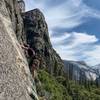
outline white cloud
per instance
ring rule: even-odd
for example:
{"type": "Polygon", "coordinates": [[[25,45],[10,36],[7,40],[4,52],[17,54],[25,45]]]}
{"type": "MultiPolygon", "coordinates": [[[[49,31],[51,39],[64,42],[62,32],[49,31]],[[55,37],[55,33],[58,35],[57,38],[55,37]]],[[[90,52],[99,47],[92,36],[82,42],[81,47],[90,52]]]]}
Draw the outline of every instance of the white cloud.
{"type": "Polygon", "coordinates": [[[83,60],[87,62],[87,63],[91,65],[95,65],[99,63],[100,59],[100,45],[94,44],[99,41],[95,35],[90,35],[86,33],[78,33],[74,32],[70,33],[65,33],[67,34],[63,36],[65,37],[53,38],[53,42],[51,38],[52,44],[57,44],[55,45],[54,46],[54,47],[58,53],[59,53],[62,58],[62,59],[71,60],[75,60],[75,61],[79,60],[83,60]],[[65,40],[66,44],[61,44],[63,40],[64,42],[65,40]],[[66,41],[70,39],[70,42],[66,41]],[[55,40],[57,41],[54,41],[55,40]]]}
{"type": "Polygon", "coordinates": [[[51,37],[52,44],[55,45],[59,44],[64,40],[70,37],[72,35],[68,33],[64,33],[62,36],[58,37],[51,37]]]}
{"type": "Polygon", "coordinates": [[[91,51],[85,51],[84,54],[85,55],[89,58],[85,59],[87,60],[88,64],[93,65],[95,63],[96,66],[99,62],[100,64],[100,45],[94,45],[95,49],[91,51]]]}
{"type": "Polygon", "coordinates": [[[96,35],[91,35],[84,33],[79,33],[73,32],[72,35],[73,42],[71,46],[73,47],[82,45],[83,44],[87,44],[97,42],[99,40],[94,36],[96,35]]]}
{"type": "MultiPolygon", "coordinates": [[[[26,4],[26,10],[32,9],[35,8],[39,8],[43,11],[41,12],[44,12],[47,22],[49,26],[49,29],[52,29],[56,27],[65,28],[72,28],[78,26],[86,21],[85,17],[86,18],[88,17],[92,17],[99,18],[100,20],[100,12],[97,11],[89,7],[83,3],[83,0],[67,0],[63,2],[63,0],[62,1],[62,3],[58,5],[52,6],[49,4],[54,2],[54,0],[25,0],[26,4]]],[[[59,0],[58,2],[60,2],[59,0]]]]}
{"type": "Polygon", "coordinates": [[[62,47],[65,48],[70,49],[68,48],[73,48],[77,46],[83,45],[84,44],[88,44],[97,42],[98,40],[95,35],[90,35],[86,33],[79,33],[75,32],[69,33],[65,32],[67,33],[64,33],[65,35],[58,37],[51,37],[52,44],[54,44],[58,45],[62,44],[62,47]],[[63,46],[63,41],[64,43],[66,40],[66,44],[67,46],[66,48],[64,44],[63,46]],[[67,45],[68,42],[69,45],[67,45]],[[69,40],[70,40],[70,41],[69,42],[69,40]]]}
{"type": "Polygon", "coordinates": [[[82,2],[82,0],[72,0],[72,2],[73,2],[75,6],[79,6],[82,2]]]}

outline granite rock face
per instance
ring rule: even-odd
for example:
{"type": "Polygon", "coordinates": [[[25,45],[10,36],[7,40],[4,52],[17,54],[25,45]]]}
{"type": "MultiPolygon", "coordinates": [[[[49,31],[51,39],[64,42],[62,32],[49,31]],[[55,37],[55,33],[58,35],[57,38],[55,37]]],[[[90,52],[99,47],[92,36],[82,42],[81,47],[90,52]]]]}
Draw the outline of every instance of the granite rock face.
{"type": "Polygon", "coordinates": [[[24,29],[23,20],[21,16],[21,12],[19,7],[18,4],[17,0],[5,0],[5,3],[7,11],[11,20],[12,24],[13,27],[12,27],[14,31],[16,34],[17,38],[19,42],[25,41],[24,29]]]}
{"type": "Polygon", "coordinates": [[[38,58],[42,59],[41,60],[41,64],[40,67],[48,69],[48,71],[52,74],[58,75],[62,75],[63,73],[63,63],[61,59],[54,49],[53,48],[51,44],[49,36],[48,27],[43,14],[42,13],[39,9],[35,9],[24,13],[23,16],[25,31],[26,36],[27,44],[29,44],[31,48],[33,48],[38,56],[38,58]]]}
{"type": "Polygon", "coordinates": [[[64,69],[65,73],[67,73],[67,74],[69,80],[73,80],[77,82],[76,83],[82,84],[86,84],[87,85],[91,83],[89,82],[95,82],[95,81],[99,76],[99,75],[96,71],[96,70],[90,67],[84,62],[70,61],[66,61],[65,59],[64,63],[65,67],[64,66],[65,71],[64,69]]]}
{"type": "Polygon", "coordinates": [[[23,25],[20,13],[17,8],[17,4],[16,0],[0,0],[0,100],[33,100],[37,100],[38,98],[36,92],[35,85],[33,85],[34,83],[30,73],[28,65],[25,57],[18,41],[15,34],[18,34],[18,32],[20,37],[19,42],[21,39],[22,30],[23,25]],[[32,95],[34,98],[32,99],[32,95]],[[37,99],[34,99],[35,98],[37,99]]]}

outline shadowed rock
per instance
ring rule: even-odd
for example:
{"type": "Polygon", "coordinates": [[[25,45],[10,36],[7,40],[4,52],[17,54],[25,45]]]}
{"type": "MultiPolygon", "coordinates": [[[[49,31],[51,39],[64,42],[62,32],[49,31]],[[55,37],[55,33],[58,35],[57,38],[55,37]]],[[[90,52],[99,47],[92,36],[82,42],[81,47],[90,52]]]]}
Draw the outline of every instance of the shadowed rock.
{"type": "Polygon", "coordinates": [[[41,64],[40,67],[48,69],[48,71],[52,74],[59,75],[63,74],[63,63],[61,59],[54,49],[53,48],[51,44],[49,36],[48,27],[43,14],[42,13],[39,9],[35,9],[30,11],[29,11],[23,14],[24,24],[26,36],[27,43],[35,50],[39,58],[40,56],[41,60],[41,64]]]}

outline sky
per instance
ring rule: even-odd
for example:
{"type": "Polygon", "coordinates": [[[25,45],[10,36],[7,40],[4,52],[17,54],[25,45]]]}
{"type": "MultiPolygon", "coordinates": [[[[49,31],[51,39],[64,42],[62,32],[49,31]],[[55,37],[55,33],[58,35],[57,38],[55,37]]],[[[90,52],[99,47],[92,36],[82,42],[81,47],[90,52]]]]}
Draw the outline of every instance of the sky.
{"type": "Polygon", "coordinates": [[[92,66],[99,64],[100,64],[100,0],[24,0],[26,4],[26,11],[31,10],[35,8],[39,8],[43,13],[45,17],[46,21],[48,25],[50,38],[52,43],[53,47],[61,57],[61,58],[65,60],[84,61],[88,64],[92,66]]]}

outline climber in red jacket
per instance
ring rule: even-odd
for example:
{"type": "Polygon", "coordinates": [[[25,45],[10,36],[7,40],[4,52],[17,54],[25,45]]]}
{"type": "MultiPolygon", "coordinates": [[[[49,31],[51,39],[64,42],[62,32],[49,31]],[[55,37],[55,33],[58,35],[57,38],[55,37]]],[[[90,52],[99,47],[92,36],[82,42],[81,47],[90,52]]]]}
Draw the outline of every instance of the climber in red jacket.
{"type": "Polygon", "coordinates": [[[38,67],[39,69],[40,61],[39,62],[38,58],[35,53],[35,51],[31,48],[30,47],[28,44],[24,44],[20,46],[23,48],[26,52],[27,50],[28,56],[29,57],[27,57],[30,69],[31,72],[33,77],[34,77],[34,73],[36,69],[37,70],[38,67]]]}
{"type": "Polygon", "coordinates": [[[27,51],[29,57],[34,57],[35,55],[35,51],[31,48],[30,47],[28,44],[24,44],[20,46],[22,47],[22,48],[27,51]]]}

